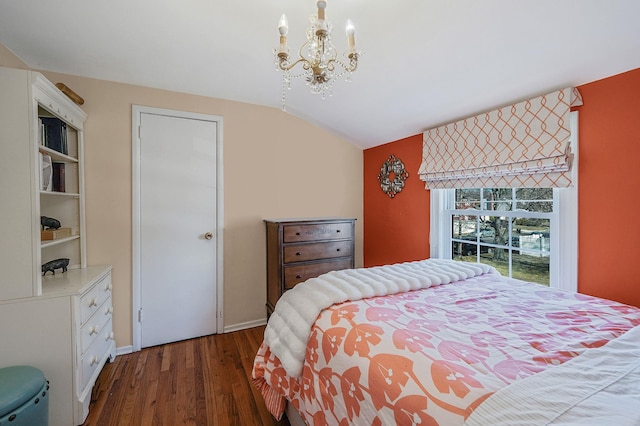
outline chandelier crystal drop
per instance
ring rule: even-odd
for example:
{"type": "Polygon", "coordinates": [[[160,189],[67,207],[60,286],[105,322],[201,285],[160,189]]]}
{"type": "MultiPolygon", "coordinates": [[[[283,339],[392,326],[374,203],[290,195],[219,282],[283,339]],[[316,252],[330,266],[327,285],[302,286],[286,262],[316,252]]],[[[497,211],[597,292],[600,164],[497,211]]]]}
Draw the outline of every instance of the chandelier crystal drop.
{"type": "Polygon", "coordinates": [[[303,76],[312,93],[321,95],[323,99],[328,95],[332,95],[333,86],[336,80],[344,76],[346,81],[351,81],[351,75],[357,68],[359,56],[363,53],[355,48],[355,28],[351,20],[347,20],[346,29],[348,48],[344,54],[344,60],[338,58],[338,54],[332,43],[331,37],[333,25],[325,16],[327,0],[316,0],[317,13],[310,16],[310,24],[306,32],[306,41],[298,51],[298,58],[294,60],[290,57],[287,42],[288,24],[287,17],[283,14],[279,21],[280,44],[279,49],[274,49],[276,69],[282,71],[282,110],[285,111],[286,91],[290,89],[292,80],[303,76]],[[292,70],[301,63],[301,74],[292,74],[292,70]]]}

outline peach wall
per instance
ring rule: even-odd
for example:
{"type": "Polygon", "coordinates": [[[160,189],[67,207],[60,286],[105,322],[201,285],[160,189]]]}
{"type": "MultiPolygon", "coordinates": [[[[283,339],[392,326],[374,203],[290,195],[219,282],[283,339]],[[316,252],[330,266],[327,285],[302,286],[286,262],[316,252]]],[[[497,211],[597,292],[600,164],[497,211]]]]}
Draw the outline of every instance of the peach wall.
{"type": "MultiPolygon", "coordinates": [[[[230,101],[60,74],[44,72],[53,83],[63,82],[86,100],[82,108],[89,115],[85,125],[85,163],[88,263],[93,264],[113,264],[114,328],[118,347],[132,344],[132,319],[131,294],[132,290],[131,209],[131,108],[134,104],[223,116],[224,220],[224,315],[226,328],[251,326],[266,320],[266,245],[263,218],[340,216],[356,218],[356,266],[362,266],[362,150],[343,139],[277,109],[230,101]]],[[[0,67],[17,59],[7,51],[0,50],[0,67]]]]}
{"type": "Polygon", "coordinates": [[[428,258],[430,253],[429,242],[429,191],[424,190],[424,183],[420,181],[417,173],[420,165],[422,150],[422,134],[370,149],[364,150],[364,265],[369,266],[428,258]],[[402,160],[409,175],[403,190],[392,199],[381,190],[377,177],[380,172],[381,165],[392,155],[402,160]]]}
{"type": "MultiPolygon", "coordinates": [[[[640,152],[640,68],[632,71],[587,84],[579,87],[585,104],[579,108],[579,267],[579,292],[640,306],[640,289],[633,259],[640,236],[640,227],[636,226],[633,215],[618,213],[622,207],[633,212],[640,207],[640,199],[635,195],[640,181],[640,169],[637,165],[640,152]]],[[[417,189],[401,194],[393,200],[383,197],[376,179],[381,162],[392,153],[402,158],[406,164],[411,162],[415,177],[421,152],[416,149],[422,138],[421,134],[364,151],[365,264],[370,265],[412,260],[423,256],[429,240],[429,210],[428,191],[417,189]],[[411,206],[412,213],[408,215],[406,206],[411,206]]]]}
{"type": "Polygon", "coordinates": [[[635,214],[640,208],[640,199],[637,194],[640,186],[640,168],[637,163],[640,158],[640,68],[632,71],[587,84],[579,87],[585,104],[579,110],[580,165],[579,174],[579,290],[585,293],[619,301],[640,307],[640,288],[635,257],[640,239],[640,228],[635,214]]]}
{"type": "Polygon", "coordinates": [[[15,55],[8,49],[4,45],[0,44],[0,66],[15,68],[22,69],[30,69],[20,58],[15,55]]]}

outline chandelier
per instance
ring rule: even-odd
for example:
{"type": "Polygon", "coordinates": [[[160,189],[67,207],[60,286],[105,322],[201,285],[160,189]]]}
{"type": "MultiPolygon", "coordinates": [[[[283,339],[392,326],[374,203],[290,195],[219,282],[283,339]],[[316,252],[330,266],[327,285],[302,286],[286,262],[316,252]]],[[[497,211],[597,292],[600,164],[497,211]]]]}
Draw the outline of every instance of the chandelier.
{"type": "Polygon", "coordinates": [[[351,81],[351,75],[357,68],[359,56],[363,53],[355,49],[355,29],[351,20],[347,20],[346,29],[348,48],[344,54],[345,60],[340,60],[331,40],[332,23],[325,18],[326,0],[316,0],[317,14],[312,14],[309,18],[310,24],[306,32],[307,40],[298,51],[298,58],[294,62],[290,57],[287,43],[288,23],[286,17],[283,13],[279,23],[280,43],[279,49],[274,49],[276,68],[283,72],[282,91],[282,110],[285,111],[285,96],[286,90],[290,89],[292,79],[301,77],[305,77],[307,85],[313,94],[320,94],[324,100],[327,94],[331,96],[334,82],[341,77],[346,74],[345,80],[351,81]],[[290,72],[299,64],[303,66],[300,74],[294,75],[290,72]]]}

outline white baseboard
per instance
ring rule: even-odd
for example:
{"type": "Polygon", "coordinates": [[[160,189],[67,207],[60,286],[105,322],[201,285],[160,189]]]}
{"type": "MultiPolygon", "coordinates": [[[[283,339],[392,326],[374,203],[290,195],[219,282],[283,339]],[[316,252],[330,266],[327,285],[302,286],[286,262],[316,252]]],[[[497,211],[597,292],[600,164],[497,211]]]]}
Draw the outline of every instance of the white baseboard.
{"type": "MultiPolygon", "coordinates": [[[[226,333],[243,330],[256,327],[265,325],[268,319],[264,318],[258,320],[241,323],[227,326],[225,326],[223,332],[226,333]]],[[[129,354],[133,352],[133,346],[131,345],[116,348],[116,356],[120,355],[129,354]]]]}
{"type": "Polygon", "coordinates": [[[127,345],[129,346],[125,346],[116,348],[116,356],[121,355],[129,354],[133,352],[133,346],[131,345],[127,345]]]}
{"type": "Polygon", "coordinates": [[[264,318],[263,319],[252,321],[231,325],[225,326],[223,332],[226,333],[242,330],[246,329],[265,325],[268,319],[264,318]]]}

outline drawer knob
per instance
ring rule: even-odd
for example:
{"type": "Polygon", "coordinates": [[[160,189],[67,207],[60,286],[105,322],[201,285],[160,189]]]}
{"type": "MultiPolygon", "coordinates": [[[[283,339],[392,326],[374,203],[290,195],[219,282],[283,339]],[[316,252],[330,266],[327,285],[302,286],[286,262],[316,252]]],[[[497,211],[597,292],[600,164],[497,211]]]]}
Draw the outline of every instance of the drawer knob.
{"type": "Polygon", "coordinates": [[[339,252],[342,250],[339,248],[338,247],[336,251],[339,252]]]}
{"type": "Polygon", "coordinates": [[[296,232],[296,236],[300,236],[300,232],[296,232]]]}
{"type": "Polygon", "coordinates": [[[95,355],[91,357],[90,364],[92,366],[98,363],[99,361],[99,360],[98,356],[95,355]]]}
{"type": "Polygon", "coordinates": [[[300,275],[296,275],[296,279],[300,279],[303,277],[300,275]]]}
{"type": "Polygon", "coordinates": [[[105,339],[106,341],[110,340],[114,340],[114,332],[112,331],[106,335],[105,339]]]}
{"type": "Polygon", "coordinates": [[[342,231],[339,229],[337,229],[336,232],[339,233],[342,231]]]}
{"type": "Polygon", "coordinates": [[[112,285],[113,284],[109,283],[104,286],[104,291],[108,292],[109,291],[112,289],[112,285]]]}
{"type": "Polygon", "coordinates": [[[301,252],[296,252],[296,256],[300,256],[301,254],[301,252]]]}
{"type": "Polygon", "coordinates": [[[98,301],[97,298],[92,298],[94,299],[91,299],[89,303],[89,307],[97,306],[98,305],[98,301]]]}
{"type": "Polygon", "coordinates": [[[98,332],[98,328],[97,326],[94,326],[90,327],[89,331],[89,335],[97,334],[98,332]]]}
{"type": "Polygon", "coordinates": [[[113,311],[113,307],[110,306],[105,309],[104,314],[107,315],[111,314],[113,311]]]}

